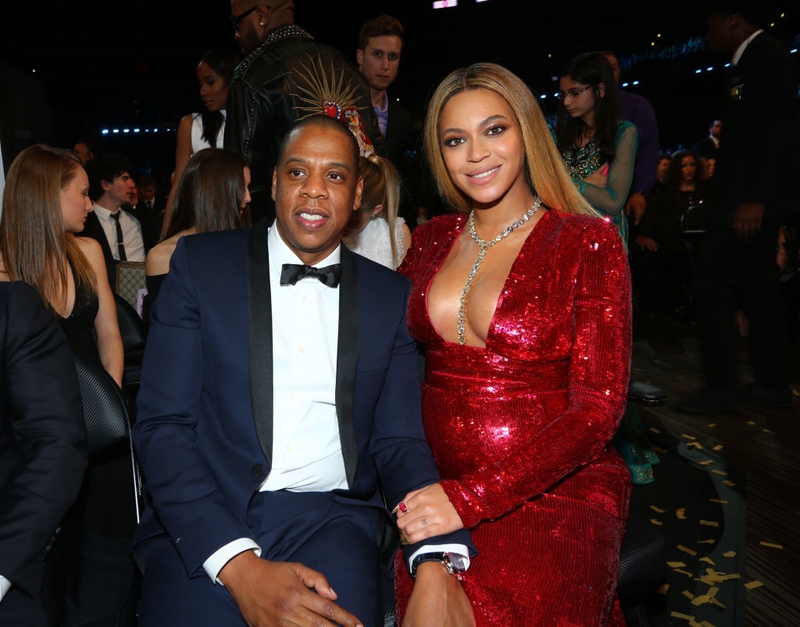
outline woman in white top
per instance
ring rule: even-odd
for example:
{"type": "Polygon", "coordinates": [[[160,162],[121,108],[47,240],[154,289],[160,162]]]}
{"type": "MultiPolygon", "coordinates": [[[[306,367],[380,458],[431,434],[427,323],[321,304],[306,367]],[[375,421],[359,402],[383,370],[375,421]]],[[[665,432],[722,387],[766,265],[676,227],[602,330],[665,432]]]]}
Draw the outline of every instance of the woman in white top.
{"type": "Polygon", "coordinates": [[[193,113],[183,117],[178,127],[175,171],[173,175],[173,185],[168,198],[162,230],[162,234],[167,231],[174,201],[176,185],[192,155],[205,148],[221,148],[223,143],[227,97],[233,72],[240,60],[238,54],[230,50],[218,49],[207,52],[201,59],[196,70],[204,110],[200,113],[193,113]]]}
{"type": "Polygon", "coordinates": [[[360,158],[360,170],[364,183],[361,206],[352,219],[343,239],[346,246],[352,251],[394,270],[400,265],[410,245],[411,233],[403,218],[397,216],[402,189],[401,177],[389,160],[374,155],[360,158]]]}

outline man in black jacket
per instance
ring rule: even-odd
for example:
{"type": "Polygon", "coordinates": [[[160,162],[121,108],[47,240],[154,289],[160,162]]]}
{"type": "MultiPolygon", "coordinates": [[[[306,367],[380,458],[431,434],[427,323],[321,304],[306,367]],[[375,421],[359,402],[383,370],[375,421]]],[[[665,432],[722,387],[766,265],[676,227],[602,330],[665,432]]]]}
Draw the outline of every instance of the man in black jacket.
{"type": "Polygon", "coordinates": [[[758,20],[743,2],[717,2],[709,12],[708,47],[731,58],[731,74],[724,107],[725,132],[720,141],[720,157],[708,215],[709,224],[699,259],[695,283],[707,389],[682,405],[690,413],[712,413],[730,410],[741,402],[773,407],[790,407],[792,398],[790,392],[791,360],[776,257],[778,230],[798,207],[791,194],[799,172],[797,159],[798,121],[793,62],[785,47],[758,28],[758,20]],[[740,305],[749,321],[749,335],[755,383],[741,393],[737,390],[735,313],[740,305]]]}
{"type": "Polygon", "coordinates": [[[66,339],[32,286],[19,282],[0,283],[0,625],[35,627],[56,624],[56,602],[45,580],[46,559],[50,554],[59,522],[76,498],[87,462],[86,437],[79,390],[71,355],[66,339]]]}
{"type": "Polygon", "coordinates": [[[280,142],[296,120],[316,114],[325,114],[346,122],[358,140],[361,154],[385,154],[384,143],[370,100],[369,89],[363,78],[347,59],[336,50],[319,42],[294,23],[294,0],[275,0],[268,6],[253,0],[231,0],[232,19],[241,51],[247,55],[236,69],[228,96],[224,146],[242,154],[249,163],[252,179],[250,190],[252,199],[250,207],[254,223],[265,217],[272,221],[275,216],[274,203],[270,195],[272,178],[280,142]]]}

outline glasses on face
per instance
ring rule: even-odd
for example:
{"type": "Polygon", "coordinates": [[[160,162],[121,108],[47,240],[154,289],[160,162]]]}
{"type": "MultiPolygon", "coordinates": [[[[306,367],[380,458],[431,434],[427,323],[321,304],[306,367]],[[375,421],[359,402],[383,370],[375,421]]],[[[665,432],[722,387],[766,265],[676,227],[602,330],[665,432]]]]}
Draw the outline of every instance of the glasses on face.
{"type": "Polygon", "coordinates": [[[591,88],[588,84],[586,87],[580,88],[576,88],[565,91],[560,91],[557,96],[559,100],[563,101],[568,97],[575,98],[591,88]]]}
{"type": "Polygon", "coordinates": [[[238,31],[240,22],[258,8],[258,4],[253,7],[237,16],[231,16],[230,19],[233,26],[234,30],[238,31]]]}

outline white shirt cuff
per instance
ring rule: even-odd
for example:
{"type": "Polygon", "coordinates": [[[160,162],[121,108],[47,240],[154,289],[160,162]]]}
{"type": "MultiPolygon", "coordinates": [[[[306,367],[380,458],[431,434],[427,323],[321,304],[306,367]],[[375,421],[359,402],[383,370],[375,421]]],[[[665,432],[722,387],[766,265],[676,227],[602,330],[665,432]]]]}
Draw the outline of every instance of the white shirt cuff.
{"type": "Polygon", "coordinates": [[[442,544],[440,545],[424,545],[411,555],[408,561],[409,572],[411,572],[412,565],[417,556],[425,554],[441,552],[444,553],[454,553],[463,557],[466,571],[469,568],[470,564],[469,552],[466,546],[461,544],[442,544]]]}
{"type": "Polygon", "coordinates": [[[0,603],[7,592],[8,592],[12,585],[10,581],[6,578],[0,575],[0,603]]]}
{"type": "Polygon", "coordinates": [[[218,578],[218,574],[229,561],[237,555],[246,551],[250,550],[254,550],[257,556],[261,556],[261,547],[251,539],[247,538],[241,538],[231,542],[217,550],[203,563],[203,568],[213,583],[223,584],[218,578]]]}

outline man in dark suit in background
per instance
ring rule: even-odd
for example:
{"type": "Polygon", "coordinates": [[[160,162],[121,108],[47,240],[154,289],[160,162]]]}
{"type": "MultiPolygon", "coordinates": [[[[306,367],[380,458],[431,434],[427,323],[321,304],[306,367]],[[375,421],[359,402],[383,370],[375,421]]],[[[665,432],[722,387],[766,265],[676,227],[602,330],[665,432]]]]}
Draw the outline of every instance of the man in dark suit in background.
{"type": "Polygon", "coordinates": [[[778,230],[797,209],[795,190],[798,173],[798,119],[794,63],[787,49],[759,28],[759,18],[747,2],[713,2],[709,11],[707,40],[710,49],[731,58],[730,80],[723,112],[726,130],[720,142],[720,156],[708,210],[708,225],[696,271],[695,287],[707,389],[682,404],[683,409],[692,413],[712,413],[732,410],[741,402],[771,407],[790,407],[792,399],[790,389],[791,357],[776,257],[778,230]],[[750,347],[755,382],[741,393],[737,387],[736,356],[738,336],[734,326],[734,316],[740,305],[748,319],[750,347]]]}
{"type": "MultiPolygon", "coordinates": [[[[144,569],[141,609],[142,623],[149,626],[277,624],[289,619],[298,624],[329,624],[323,618],[351,627],[384,625],[379,596],[379,561],[391,521],[378,484],[391,508],[413,490],[423,487],[441,495],[436,467],[422,430],[415,344],[406,329],[407,279],[341,247],[341,235],[360,202],[362,183],[358,170],[358,145],[343,124],[326,116],[313,116],[290,131],[281,147],[271,190],[278,214],[271,229],[264,221],[250,229],[199,235],[179,241],[168,276],[153,310],[133,436],[151,500],[133,543],[144,569]]],[[[468,603],[456,578],[448,572],[468,566],[469,533],[455,525],[442,527],[433,522],[429,541],[405,548],[407,559],[418,568],[415,595],[468,603]]]]}
{"type": "MultiPolygon", "coordinates": [[[[80,395],[71,354],[66,339],[34,288],[21,282],[2,282],[0,286],[0,625],[34,627],[56,624],[57,604],[45,579],[45,571],[60,521],[77,496],[87,463],[86,438],[80,395]]],[[[62,573],[55,579],[64,579],[62,573]]]]}
{"type": "Polygon", "coordinates": [[[714,119],[709,127],[709,135],[697,143],[694,149],[698,156],[705,158],[710,158],[719,159],[719,147],[723,124],[721,119],[714,119]]]}
{"type": "Polygon", "coordinates": [[[131,166],[127,159],[114,154],[97,157],[87,162],[85,167],[89,178],[90,186],[89,195],[93,202],[93,211],[88,214],[83,231],[77,235],[84,237],[91,237],[100,243],[109,273],[109,282],[114,291],[116,264],[122,261],[144,262],[147,253],[158,241],[160,222],[156,214],[138,209],[127,209],[123,206],[131,202],[131,197],[135,189],[135,183],[129,173],[131,166]]]}

